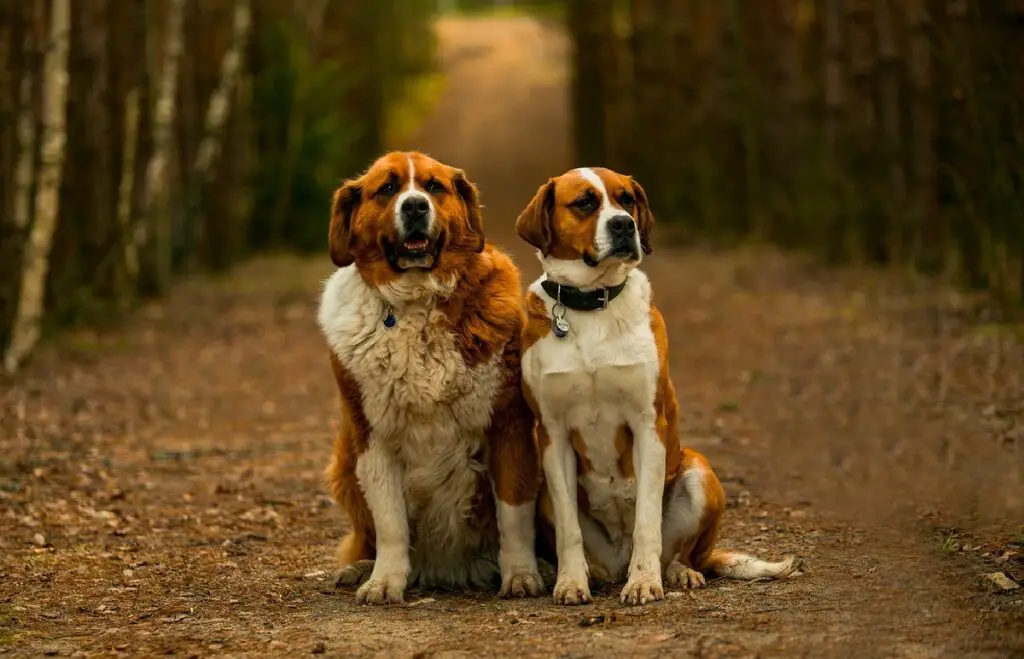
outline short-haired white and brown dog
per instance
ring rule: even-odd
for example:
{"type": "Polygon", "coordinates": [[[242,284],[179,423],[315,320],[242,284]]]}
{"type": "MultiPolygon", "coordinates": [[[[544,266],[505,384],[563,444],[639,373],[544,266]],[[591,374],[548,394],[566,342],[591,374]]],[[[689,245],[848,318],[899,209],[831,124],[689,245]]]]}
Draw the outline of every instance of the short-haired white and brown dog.
{"type": "Polygon", "coordinates": [[[360,177],[347,181],[335,192],[329,231],[330,254],[338,269],[325,282],[317,320],[327,342],[341,400],[341,423],[327,475],[332,493],[350,519],[351,528],[339,546],[339,585],[360,585],[356,599],[369,604],[401,603],[408,584],[462,589],[499,583],[502,596],[539,595],[543,587],[534,550],[536,501],[541,473],[533,437],[534,418],[522,394],[518,346],[524,319],[518,269],[508,257],[485,241],[478,191],[462,172],[417,152],[392,152],[381,157],[360,177]]]}
{"type": "Polygon", "coordinates": [[[589,575],[610,583],[626,581],[620,597],[628,605],[663,599],[665,587],[700,587],[709,573],[743,579],[786,576],[796,568],[794,556],[775,563],[714,549],[725,504],[724,490],[704,455],[680,446],[677,435],[678,406],[668,367],[668,339],[664,320],[653,303],[650,282],[637,267],[650,248],[654,220],[643,188],[632,178],[606,169],[577,168],[546,182],[515,223],[519,236],[538,249],[545,274],[530,286],[526,298],[527,321],[522,340],[523,388],[538,420],[538,442],[545,479],[540,506],[541,519],[553,528],[558,562],[554,598],[559,605],[590,602],[589,575]]]}

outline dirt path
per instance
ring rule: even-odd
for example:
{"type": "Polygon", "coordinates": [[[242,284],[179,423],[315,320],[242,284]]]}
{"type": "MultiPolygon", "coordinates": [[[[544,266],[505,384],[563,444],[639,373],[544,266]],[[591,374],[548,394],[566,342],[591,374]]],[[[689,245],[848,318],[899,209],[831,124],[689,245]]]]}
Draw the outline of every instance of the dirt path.
{"type": "MultiPolygon", "coordinates": [[[[622,608],[612,594],[583,609],[557,609],[546,599],[505,603],[492,597],[420,593],[408,609],[358,608],[351,592],[334,591],[328,577],[342,522],[320,481],[336,422],[336,391],[313,320],[317,282],[331,270],[327,260],[270,259],[252,262],[226,278],[185,283],[166,303],[147,308],[120,331],[69,335],[37,357],[25,374],[0,386],[0,654],[101,656],[180,655],[476,656],[923,657],[1010,657],[1024,654],[1024,591],[991,592],[979,576],[998,570],[1024,580],[1024,485],[1024,349],[990,324],[981,324],[968,300],[870,272],[828,272],[772,253],[680,251],[661,241],[647,267],[669,327],[674,377],[684,407],[684,436],[715,463],[731,498],[723,544],[772,556],[793,552],[807,560],[804,575],[778,583],[713,582],[707,589],[637,609],[622,608]]],[[[448,84],[440,105],[411,144],[466,169],[483,191],[489,234],[513,252],[529,279],[537,275],[536,263],[511,232],[514,217],[545,177],[569,167],[563,41],[533,21],[504,19],[441,23],[448,84]]]]}

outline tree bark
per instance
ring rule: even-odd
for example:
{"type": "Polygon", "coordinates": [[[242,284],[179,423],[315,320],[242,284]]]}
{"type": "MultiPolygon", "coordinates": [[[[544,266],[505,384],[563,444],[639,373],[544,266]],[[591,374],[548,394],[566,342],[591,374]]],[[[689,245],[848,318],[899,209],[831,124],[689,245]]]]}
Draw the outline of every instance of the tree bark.
{"type": "Polygon", "coordinates": [[[883,191],[884,178],[880,176],[877,168],[878,114],[876,105],[877,73],[873,5],[876,0],[844,0],[847,43],[845,49],[848,66],[848,132],[844,137],[845,148],[843,167],[843,179],[856,182],[858,188],[852,197],[857,205],[846,212],[851,216],[843,235],[848,241],[848,256],[857,259],[866,259],[873,262],[884,261],[888,252],[886,236],[887,226],[879,193],[883,191]]]}
{"type": "MultiPolygon", "coordinates": [[[[87,187],[83,190],[88,208],[79,210],[75,214],[89,222],[78,221],[85,225],[77,240],[80,249],[90,246],[84,272],[93,272],[93,277],[100,280],[103,292],[108,292],[114,288],[114,274],[116,261],[110,258],[112,239],[117,236],[116,215],[116,188],[113,176],[115,141],[108,103],[110,88],[110,60],[108,50],[110,14],[108,0],[90,0],[77,6],[80,23],[81,55],[86,64],[82,77],[87,83],[84,112],[87,121],[88,131],[82,153],[86,171],[79,175],[87,187]]],[[[72,145],[76,139],[72,134],[72,145]]]]}
{"type": "MultiPolygon", "coordinates": [[[[295,169],[298,163],[304,132],[305,109],[304,105],[307,100],[307,95],[314,91],[306,81],[302,72],[298,71],[292,91],[292,103],[284,145],[281,171],[278,185],[277,200],[275,206],[272,226],[279,229],[285,226],[285,220],[291,208],[291,198],[295,169]]],[[[327,5],[326,0],[309,0],[309,4],[306,8],[305,30],[308,55],[313,62],[327,5]]],[[[280,235],[274,235],[275,240],[279,239],[280,235]]]]}
{"type": "Polygon", "coordinates": [[[579,162],[588,166],[597,166],[607,160],[607,136],[605,132],[608,110],[610,59],[609,55],[613,47],[614,34],[612,28],[613,13],[612,3],[592,0],[570,0],[568,4],[569,22],[572,32],[574,72],[571,91],[574,125],[574,146],[579,162]]]}
{"type": "Polygon", "coordinates": [[[58,217],[58,206],[62,171],[65,155],[65,140],[67,77],[70,19],[70,0],[54,0],[51,8],[49,45],[45,56],[42,80],[42,113],[41,158],[36,198],[35,216],[22,268],[22,279],[11,338],[4,360],[6,371],[13,373],[38,342],[45,301],[45,286],[49,264],[50,249],[58,217]]]}
{"type": "Polygon", "coordinates": [[[930,20],[926,0],[905,0],[905,8],[909,30],[910,65],[909,69],[913,95],[911,106],[913,127],[912,138],[913,142],[911,164],[914,184],[913,201],[913,212],[915,237],[914,242],[918,263],[928,270],[940,267],[945,240],[942,223],[937,206],[937,177],[935,97],[933,83],[933,56],[931,40],[929,36],[930,20]]]}
{"type": "Polygon", "coordinates": [[[134,295],[139,275],[138,249],[133,238],[132,221],[133,194],[135,187],[135,162],[137,147],[139,111],[139,90],[132,87],[125,100],[125,118],[122,166],[118,194],[117,217],[121,250],[121,270],[123,278],[118,287],[118,302],[121,309],[126,308],[134,295]]]}
{"type": "Polygon", "coordinates": [[[207,179],[220,150],[222,130],[229,113],[233,89],[238,79],[251,26],[251,0],[235,0],[233,20],[232,41],[221,63],[220,81],[210,100],[205,119],[204,137],[200,143],[193,167],[193,174],[200,185],[207,179]]]}
{"type": "Polygon", "coordinates": [[[824,148],[825,182],[828,193],[822,200],[824,215],[822,225],[825,235],[819,236],[818,241],[825,250],[827,259],[834,261],[843,259],[847,250],[846,232],[842,222],[838,197],[842,175],[842,164],[844,153],[839,137],[846,113],[846,79],[844,73],[843,0],[826,0],[824,22],[825,77],[824,102],[824,148]]]}
{"type": "MultiPolygon", "coordinates": [[[[670,36],[663,21],[668,17],[673,25],[686,19],[682,0],[671,14],[667,11],[669,3],[664,0],[632,0],[631,5],[632,39],[633,123],[636,133],[631,152],[632,168],[656,208],[664,208],[669,195],[661,176],[662,170],[659,166],[663,161],[661,151],[650,147],[660,141],[660,135],[669,127],[664,118],[675,110],[685,114],[685,109],[672,107],[666,69],[671,65],[670,36]]],[[[603,87],[594,86],[581,77],[579,81],[580,94],[588,93],[595,98],[585,103],[582,97],[576,107],[576,116],[594,111],[589,106],[599,101],[604,92],[603,87]]],[[[576,55],[596,68],[602,65],[593,56],[603,48],[599,39],[595,42],[585,41],[586,49],[576,55]]],[[[577,130],[577,142],[589,140],[582,130],[577,130]]],[[[601,75],[600,69],[590,73],[595,79],[601,75]]],[[[601,154],[595,150],[590,158],[598,158],[601,154]]],[[[580,155],[587,155],[583,149],[577,148],[580,155]]]]}
{"type": "Polygon", "coordinates": [[[162,65],[157,83],[158,89],[152,128],[152,153],[147,164],[141,220],[138,225],[135,240],[138,247],[146,247],[152,260],[147,266],[151,270],[146,286],[156,293],[165,293],[171,276],[172,256],[171,230],[172,226],[168,179],[169,161],[172,144],[172,133],[175,116],[179,61],[182,50],[182,28],[184,0],[169,0],[162,65]]]}
{"type": "Polygon", "coordinates": [[[897,46],[894,22],[894,9],[892,0],[876,0],[874,10],[875,26],[878,50],[876,65],[878,69],[880,123],[883,160],[886,164],[888,180],[883,208],[887,208],[888,224],[888,248],[890,260],[901,263],[905,256],[907,237],[906,219],[907,199],[906,173],[902,162],[903,148],[900,95],[902,64],[897,46]]]}
{"type": "Polygon", "coordinates": [[[17,131],[17,158],[14,174],[14,189],[13,218],[15,227],[21,232],[29,227],[32,211],[32,202],[31,195],[35,173],[36,153],[36,122],[33,93],[35,73],[36,51],[33,36],[34,32],[32,22],[26,21],[22,54],[23,65],[19,85],[17,131]]]}
{"type": "MultiPolygon", "coordinates": [[[[193,220],[200,213],[199,202],[204,188],[211,178],[222,147],[224,126],[230,113],[235,88],[241,73],[243,60],[252,25],[251,0],[235,0],[234,5],[231,42],[221,61],[219,82],[211,95],[205,116],[203,133],[189,177],[184,226],[187,234],[195,234],[193,227],[202,227],[202,223],[193,220]]],[[[192,247],[190,251],[194,252],[196,247],[203,243],[199,236],[185,235],[183,243],[192,247]]]]}
{"type": "Polygon", "coordinates": [[[826,0],[825,17],[825,51],[826,55],[825,74],[825,136],[826,148],[834,159],[839,149],[838,137],[839,129],[842,119],[845,102],[843,67],[843,47],[842,0],[826,0]]]}

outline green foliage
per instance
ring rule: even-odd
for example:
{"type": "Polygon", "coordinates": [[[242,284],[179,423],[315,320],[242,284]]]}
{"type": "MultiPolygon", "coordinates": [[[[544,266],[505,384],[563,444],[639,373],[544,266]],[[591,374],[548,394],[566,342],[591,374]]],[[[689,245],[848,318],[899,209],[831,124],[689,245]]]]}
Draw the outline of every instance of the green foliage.
{"type": "Polygon", "coordinates": [[[340,178],[363,165],[351,150],[362,126],[357,118],[340,116],[339,110],[344,95],[355,83],[355,75],[344,72],[335,60],[316,61],[311,55],[301,30],[294,22],[281,20],[273,23],[260,35],[261,47],[275,56],[267,58],[268,65],[256,74],[251,113],[259,129],[258,160],[253,189],[253,216],[250,225],[250,242],[254,249],[286,246],[304,250],[322,249],[331,195],[340,178]]]}

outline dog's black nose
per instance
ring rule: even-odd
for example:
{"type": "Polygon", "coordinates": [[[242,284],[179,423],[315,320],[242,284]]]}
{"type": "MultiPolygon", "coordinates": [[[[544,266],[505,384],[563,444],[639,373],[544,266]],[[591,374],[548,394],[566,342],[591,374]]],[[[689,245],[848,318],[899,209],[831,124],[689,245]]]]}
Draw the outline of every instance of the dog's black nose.
{"type": "Polygon", "coordinates": [[[627,237],[632,235],[635,230],[635,223],[632,217],[628,215],[618,215],[611,218],[608,225],[611,233],[616,236],[623,236],[627,237]]]}
{"type": "Polygon", "coordinates": [[[412,219],[420,219],[425,217],[429,211],[429,203],[426,197],[419,195],[415,195],[406,198],[402,203],[400,210],[403,218],[412,219]]]}

